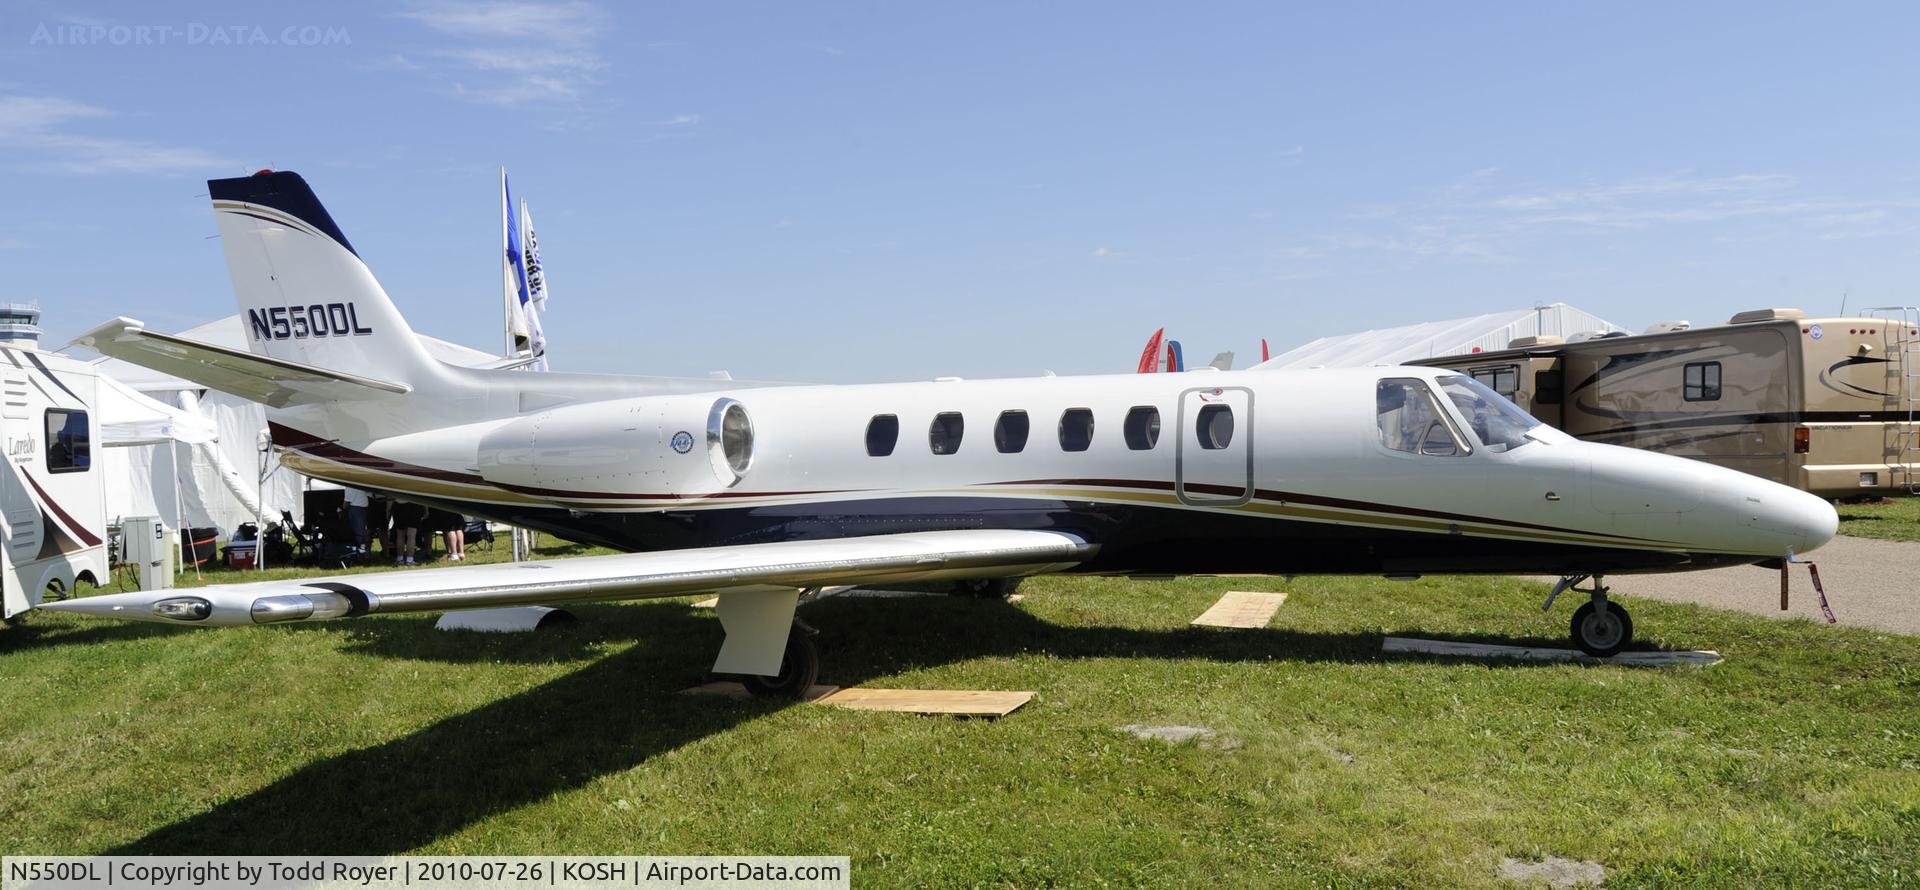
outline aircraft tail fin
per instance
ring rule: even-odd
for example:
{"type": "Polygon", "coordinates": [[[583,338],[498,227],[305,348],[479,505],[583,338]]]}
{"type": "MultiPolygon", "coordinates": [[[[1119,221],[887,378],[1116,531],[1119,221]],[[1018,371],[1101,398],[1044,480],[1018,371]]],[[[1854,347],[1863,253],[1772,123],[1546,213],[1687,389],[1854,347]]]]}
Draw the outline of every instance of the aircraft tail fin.
{"type": "Polygon", "coordinates": [[[251,176],[209,181],[208,185],[250,352],[273,360],[391,382],[416,389],[439,378],[440,364],[432,358],[305,180],[294,172],[262,171],[251,176]]]}

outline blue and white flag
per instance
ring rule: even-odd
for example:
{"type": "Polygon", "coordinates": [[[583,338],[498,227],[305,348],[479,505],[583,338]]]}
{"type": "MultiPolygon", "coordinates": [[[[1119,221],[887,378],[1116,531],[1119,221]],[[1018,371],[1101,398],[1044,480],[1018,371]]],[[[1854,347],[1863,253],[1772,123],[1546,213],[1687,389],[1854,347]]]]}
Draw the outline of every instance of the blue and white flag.
{"type": "Polygon", "coordinates": [[[528,256],[522,231],[523,219],[517,218],[506,172],[502,169],[503,224],[509,332],[517,343],[524,337],[526,351],[534,360],[527,366],[534,370],[546,370],[545,344],[537,309],[532,305],[532,290],[528,273],[528,256]]]}
{"type": "Polygon", "coordinates": [[[525,230],[525,268],[531,305],[534,313],[542,313],[546,311],[549,292],[541,261],[537,239],[529,210],[523,199],[520,206],[521,220],[525,230]]]}

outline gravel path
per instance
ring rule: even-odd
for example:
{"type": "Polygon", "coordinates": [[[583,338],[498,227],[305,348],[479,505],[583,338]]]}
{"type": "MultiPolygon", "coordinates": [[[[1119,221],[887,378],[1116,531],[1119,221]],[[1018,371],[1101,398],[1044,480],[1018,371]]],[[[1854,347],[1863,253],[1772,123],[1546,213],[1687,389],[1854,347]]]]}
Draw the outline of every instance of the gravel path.
{"type": "MultiPolygon", "coordinates": [[[[1831,607],[1840,624],[1874,628],[1908,634],[1920,634],[1920,543],[1839,536],[1809,556],[1819,567],[1831,607]]],[[[1773,617],[1804,617],[1824,624],[1807,569],[1793,565],[1789,612],[1780,612],[1778,572],[1750,566],[1658,575],[1618,575],[1608,578],[1609,586],[1619,594],[1738,610],[1773,617]]]]}

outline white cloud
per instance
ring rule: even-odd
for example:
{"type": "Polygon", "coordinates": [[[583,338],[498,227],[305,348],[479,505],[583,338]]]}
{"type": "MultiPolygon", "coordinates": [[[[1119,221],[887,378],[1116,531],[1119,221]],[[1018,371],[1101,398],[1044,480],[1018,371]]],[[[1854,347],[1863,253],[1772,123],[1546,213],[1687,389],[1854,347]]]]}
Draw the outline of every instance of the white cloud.
{"type": "Polygon", "coordinates": [[[0,95],[0,145],[16,155],[37,156],[54,167],[70,173],[196,174],[234,165],[201,149],[74,132],[73,126],[115,117],[113,111],[60,97],[13,95],[0,95]]]}
{"type": "MultiPolygon", "coordinates": [[[[1920,200],[1895,197],[1859,199],[1811,195],[1795,177],[1775,172],[1703,177],[1687,172],[1584,183],[1576,186],[1503,188],[1498,169],[1482,169],[1410,202],[1365,208],[1350,215],[1352,230],[1327,236],[1326,243],[1334,249],[1392,254],[1416,260],[1510,261],[1551,244],[1565,245],[1583,229],[1605,232],[1684,226],[1720,228],[1770,219],[1782,235],[1827,239],[1877,236],[1912,228],[1920,200]]],[[[1725,235],[1723,230],[1698,236],[1706,239],[1725,235]]]]}
{"type": "Polygon", "coordinates": [[[456,3],[427,3],[399,15],[437,31],[458,37],[523,41],[590,43],[597,30],[605,25],[606,17],[601,9],[589,2],[536,3],[528,2],[456,3]]]}
{"type": "Polygon", "coordinates": [[[600,73],[610,67],[595,46],[610,27],[610,16],[596,4],[580,1],[556,3],[508,2],[455,3],[441,2],[425,3],[398,15],[461,43],[402,58],[442,83],[443,91],[467,101],[498,106],[555,105],[570,109],[579,105],[600,81],[600,73]],[[420,58],[436,60],[439,65],[425,65],[420,58]]]}

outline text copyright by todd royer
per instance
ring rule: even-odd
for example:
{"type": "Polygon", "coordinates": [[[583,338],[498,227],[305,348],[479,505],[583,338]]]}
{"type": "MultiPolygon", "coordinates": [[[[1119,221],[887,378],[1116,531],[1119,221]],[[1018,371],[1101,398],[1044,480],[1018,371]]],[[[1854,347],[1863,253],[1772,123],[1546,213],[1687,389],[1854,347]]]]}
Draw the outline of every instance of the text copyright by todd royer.
{"type": "Polygon", "coordinates": [[[192,888],[196,890],[287,890],[294,888],[418,888],[422,890],[473,888],[592,890],[614,888],[849,888],[849,857],[832,856],[492,857],[468,856],[379,857],[243,856],[177,857],[6,857],[0,861],[0,890],[144,890],[148,888],[192,888]]]}

